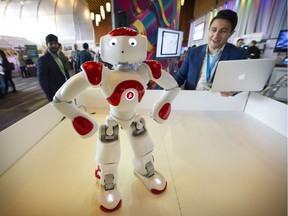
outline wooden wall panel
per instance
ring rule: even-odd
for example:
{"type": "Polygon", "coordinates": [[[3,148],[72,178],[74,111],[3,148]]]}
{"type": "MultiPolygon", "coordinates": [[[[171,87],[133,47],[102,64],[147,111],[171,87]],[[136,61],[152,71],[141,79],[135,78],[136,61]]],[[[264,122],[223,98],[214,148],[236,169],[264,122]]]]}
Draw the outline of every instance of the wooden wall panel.
{"type": "Polygon", "coordinates": [[[210,10],[214,8],[216,6],[220,4],[225,2],[227,0],[198,0],[194,0],[195,2],[194,13],[194,17],[195,19],[201,16],[206,13],[210,10]]]}

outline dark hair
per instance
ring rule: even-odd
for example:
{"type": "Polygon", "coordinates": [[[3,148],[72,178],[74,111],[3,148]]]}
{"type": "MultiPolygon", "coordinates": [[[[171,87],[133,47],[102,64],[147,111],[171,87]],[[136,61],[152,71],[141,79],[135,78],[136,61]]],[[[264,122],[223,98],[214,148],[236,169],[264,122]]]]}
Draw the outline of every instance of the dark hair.
{"type": "Polygon", "coordinates": [[[217,19],[224,19],[230,22],[231,26],[231,31],[233,31],[236,27],[238,20],[238,18],[237,13],[231,10],[223,10],[219,11],[215,17],[211,20],[210,25],[211,26],[213,22],[217,19]]]}
{"type": "Polygon", "coordinates": [[[237,42],[241,41],[245,41],[244,40],[243,38],[239,38],[237,41],[237,42]]]}
{"type": "Polygon", "coordinates": [[[251,40],[251,42],[250,43],[254,45],[258,44],[257,43],[255,40],[251,40]]]}
{"type": "Polygon", "coordinates": [[[84,49],[88,49],[89,47],[88,43],[84,43],[83,46],[84,49]]]}
{"type": "Polygon", "coordinates": [[[50,35],[47,35],[45,39],[46,39],[46,45],[50,42],[54,41],[58,43],[58,37],[57,36],[53,34],[48,34],[50,35]]]}

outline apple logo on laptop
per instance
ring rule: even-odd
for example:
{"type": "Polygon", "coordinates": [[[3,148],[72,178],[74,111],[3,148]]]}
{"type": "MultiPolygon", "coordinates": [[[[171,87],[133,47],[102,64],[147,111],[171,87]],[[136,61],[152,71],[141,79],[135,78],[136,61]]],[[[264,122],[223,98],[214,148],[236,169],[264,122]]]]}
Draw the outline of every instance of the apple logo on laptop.
{"type": "Polygon", "coordinates": [[[246,75],[245,74],[244,72],[242,75],[241,73],[238,77],[239,80],[244,80],[246,75]]]}

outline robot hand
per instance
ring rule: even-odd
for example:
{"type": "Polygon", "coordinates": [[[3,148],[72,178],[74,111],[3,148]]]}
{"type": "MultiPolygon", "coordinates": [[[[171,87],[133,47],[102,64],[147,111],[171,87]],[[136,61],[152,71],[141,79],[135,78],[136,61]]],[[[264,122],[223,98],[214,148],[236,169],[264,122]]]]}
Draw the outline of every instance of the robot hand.
{"type": "Polygon", "coordinates": [[[171,104],[175,97],[176,97],[180,90],[180,88],[173,88],[175,89],[168,90],[164,90],[164,91],[160,99],[160,100],[155,103],[152,111],[150,114],[151,117],[157,122],[161,124],[165,122],[168,118],[170,114],[171,110],[171,104]]]}
{"type": "Polygon", "coordinates": [[[84,138],[92,136],[98,129],[98,125],[96,121],[89,116],[83,115],[85,113],[82,113],[76,116],[72,119],[71,118],[71,122],[75,130],[80,136],[84,138]]]}
{"type": "Polygon", "coordinates": [[[76,105],[71,102],[69,102],[59,101],[57,97],[54,97],[54,99],[53,104],[56,109],[62,113],[71,121],[72,125],[75,130],[80,136],[84,138],[92,136],[97,130],[98,129],[98,125],[96,121],[88,114],[79,110],[79,109],[76,105]]]}
{"type": "Polygon", "coordinates": [[[157,102],[154,106],[153,110],[149,112],[150,117],[154,119],[157,122],[161,124],[162,124],[166,121],[170,114],[171,110],[171,104],[169,103],[157,102]]]}

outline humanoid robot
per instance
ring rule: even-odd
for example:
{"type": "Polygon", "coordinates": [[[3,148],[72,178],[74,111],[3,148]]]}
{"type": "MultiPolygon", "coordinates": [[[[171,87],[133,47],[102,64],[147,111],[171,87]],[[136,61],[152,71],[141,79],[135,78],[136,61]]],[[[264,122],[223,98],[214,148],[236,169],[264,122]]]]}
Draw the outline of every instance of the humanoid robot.
{"type": "Polygon", "coordinates": [[[145,92],[145,87],[151,79],[164,88],[161,98],[155,103],[150,115],[157,123],[164,123],[169,116],[171,109],[171,103],[177,95],[180,89],[176,82],[170,74],[161,69],[161,64],[154,60],[146,61],[147,45],[147,38],[131,28],[122,27],[114,30],[101,38],[100,43],[100,51],[103,61],[115,66],[111,70],[107,68],[101,63],[92,61],[84,63],[81,67],[82,71],[69,79],[58,91],[54,97],[53,104],[57,110],[64,114],[71,121],[74,128],[79,135],[83,137],[88,137],[94,134],[98,130],[98,125],[95,119],[87,113],[79,109],[71,100],[88,87],[100,87],[101,90],[110,107],[110,111],[104,123],[99,129],[97,143],[95,176],[100,184],[100,190],[98,200],[101,210],[106,211],[114,211],[120,207],[122,200],[121,195],[117,187],[118,172],[117,171],[120,158],[120,151],[119,128],[126,130],[127,135],[134,154],[133,163],[135,175],[142,181],[149,191],[155,194],[161,193],[166,189],[167,183],[163,176],[154,169],[154,159],[152,155],[154,145],[146,128],[145,120],[135,113],[136,105],[140,103],[145,92]]]}

